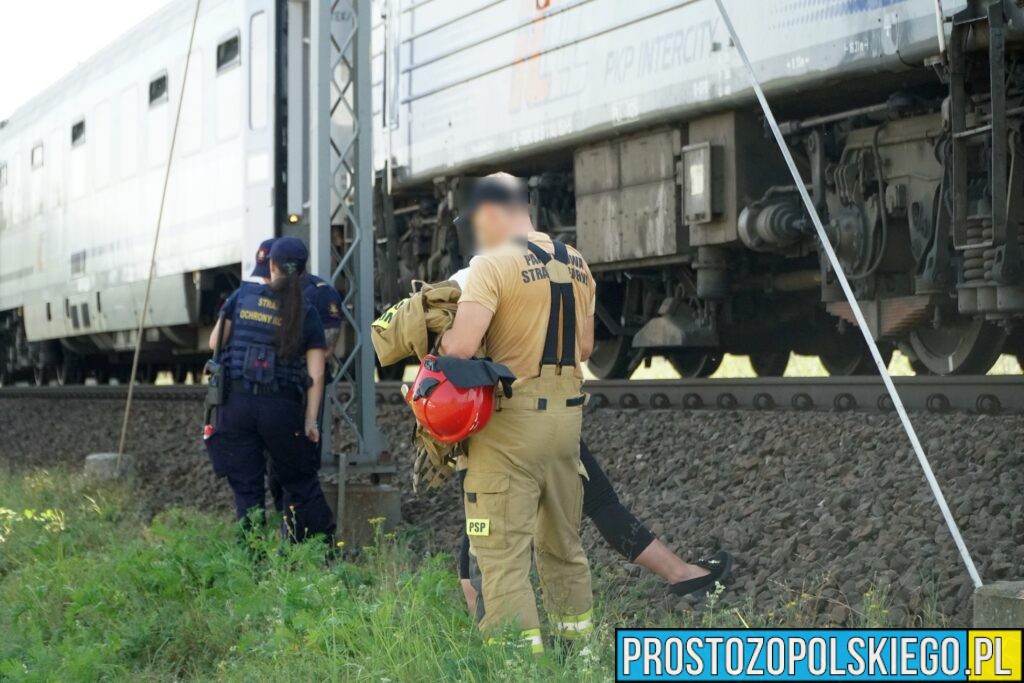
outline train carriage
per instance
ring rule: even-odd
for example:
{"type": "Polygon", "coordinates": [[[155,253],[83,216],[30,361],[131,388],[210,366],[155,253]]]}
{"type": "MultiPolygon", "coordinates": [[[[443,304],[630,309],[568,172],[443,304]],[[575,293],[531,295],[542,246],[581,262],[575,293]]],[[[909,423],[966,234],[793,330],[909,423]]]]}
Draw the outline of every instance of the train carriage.
{"type": "MultiPolygon", "coordinates": [[[[379,303],[402,296],[411,278],[440,279],[467,262],[473,244],[453,226],[465,177],[505,168],[528,178],[537,225],[580,247],[599,279],[599,344],[590,368],[601,377],[625,376],[647,356],[664,354],[683,375],[709,375],[725,352],[749,354],[759,374],[780,374],[791,351],[818,355],[835,375],[870,370],[846,304],[824,259],[712,0],[382,0],[374,4],[373,69],[379,303]]],[[[1024,302],[1019,251],[1021,76],[1017,65],[1024,11],[1011,2],[973,0],[938,4],[933,0],[770,0],[727,3],[866,313],[874,334],[886,349],[902,348],[922,373],[982,373],[1001,351],[1017,352],[1024,302]]],[[[124,374],[133,347],[194,2],[177,0],[24,106],[0,127],[0,376],[41,380],[124,374]]],[[[256,243],[272,234],[308,234],[308,3],[298,0],[203,0],[183,105],[144,346],[147,369],[170,368],[180,376],[200,362],[202,329],[210,325],[221,297],[249,271],[256,243]]],[[[334,17],[339,33],[351,16],[341,10],[334,17]]]]}

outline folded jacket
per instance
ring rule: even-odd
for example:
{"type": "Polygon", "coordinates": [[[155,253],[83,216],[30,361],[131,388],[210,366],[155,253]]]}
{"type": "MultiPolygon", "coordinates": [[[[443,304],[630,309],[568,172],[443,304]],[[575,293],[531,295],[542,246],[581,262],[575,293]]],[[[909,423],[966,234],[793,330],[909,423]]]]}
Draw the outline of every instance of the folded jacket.
{"type": "Polygon", "coordinates": [[[455,282],[445,282],[433,285],[424,284],[419,291],[393,305],[371,325],[371,340],[381,366],[389,366],[411,357],[422,359],[430,350],[430,335],[437,335],[447,330],[453,323],[461,291],[455,282]]]}

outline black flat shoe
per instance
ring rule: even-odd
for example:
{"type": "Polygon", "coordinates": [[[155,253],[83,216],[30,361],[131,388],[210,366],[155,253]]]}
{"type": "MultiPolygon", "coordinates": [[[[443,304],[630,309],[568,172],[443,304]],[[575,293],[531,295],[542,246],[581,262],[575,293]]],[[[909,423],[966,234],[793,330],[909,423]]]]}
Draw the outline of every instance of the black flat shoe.
{"type": "Polygon", "coordinates": [[[716,583],[723,583],[730,576],[733,560],[731,554],[724,550],[720,550],[710,557],[698,560],[695,564],[709,570],[709,574],[701,577],[673,584],[669,588],[670,593],[679,596],[698,594],[698,597],[704,597],[713,589],[716,583]]]}

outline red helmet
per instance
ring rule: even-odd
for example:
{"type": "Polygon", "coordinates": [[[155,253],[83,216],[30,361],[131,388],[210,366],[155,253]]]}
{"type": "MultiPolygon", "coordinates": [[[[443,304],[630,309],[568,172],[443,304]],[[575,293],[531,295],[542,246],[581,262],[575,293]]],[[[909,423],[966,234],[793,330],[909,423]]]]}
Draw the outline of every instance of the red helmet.
{"type": "Polygon", "coordinates": [[[406,393],[406,400],[411,406],[417,421],[431,436],[443,443],[458,443],[485,427],[492,415],[494,404],[494,385],[463,388],[455,385],[437,366],[437,356],[429,355],[424,357],[411,389],[406,393]]]}

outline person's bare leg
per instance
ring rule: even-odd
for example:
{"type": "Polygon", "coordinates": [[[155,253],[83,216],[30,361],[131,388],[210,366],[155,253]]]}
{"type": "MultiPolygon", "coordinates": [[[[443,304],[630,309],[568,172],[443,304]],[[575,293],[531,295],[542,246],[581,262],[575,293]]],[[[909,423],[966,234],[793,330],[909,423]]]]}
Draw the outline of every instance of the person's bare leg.
{"type": "Polygon", "coordinates": [[[470,615],[475,615],[477,608],[477,592],[469,578],[462,578],[460,581],[470,615]]]}
{"type": "MultiPolygon", "coordinates": [[[[678,556],[662,542],[658,539],[654,539],[635,559],[634,563],[653,572],[670,584],[674,584],[684,581],[701,577],[710,574],[709,570],[698,565],[687,563],[678,556]]],[[[463,580],[464,592],[468,580],[463,580]]]]}

